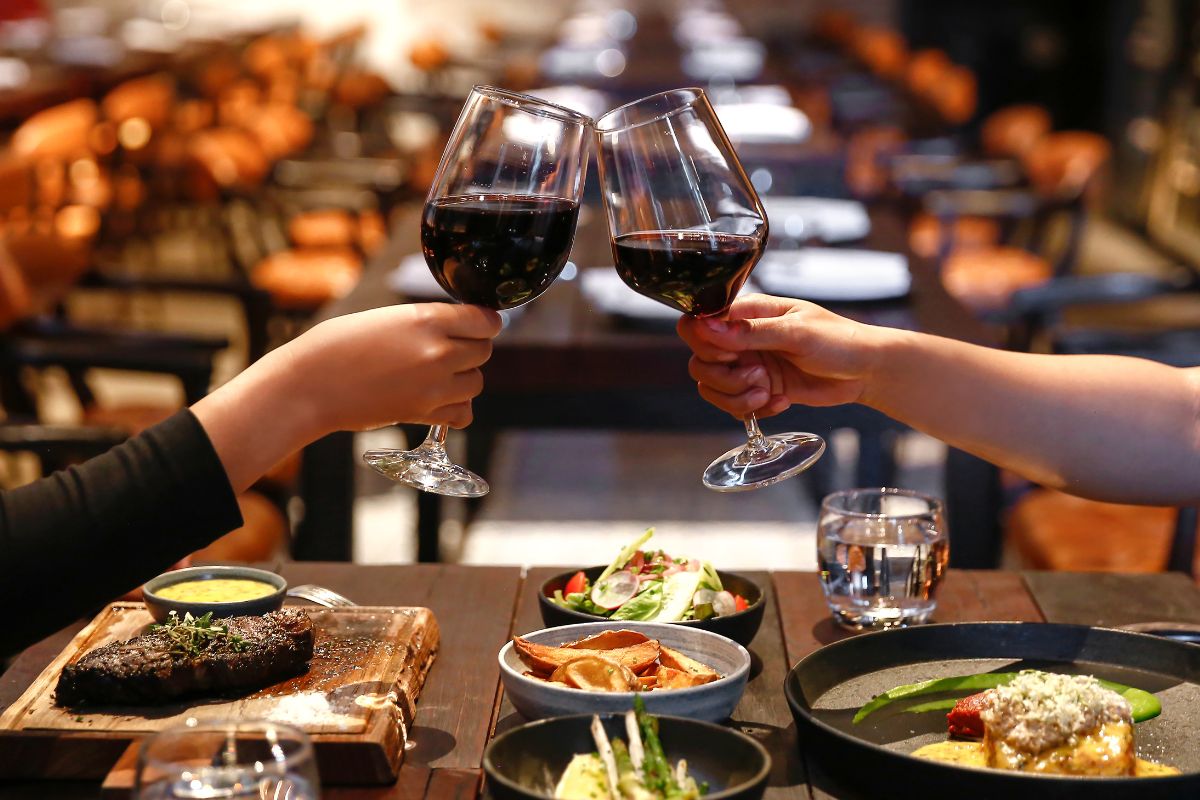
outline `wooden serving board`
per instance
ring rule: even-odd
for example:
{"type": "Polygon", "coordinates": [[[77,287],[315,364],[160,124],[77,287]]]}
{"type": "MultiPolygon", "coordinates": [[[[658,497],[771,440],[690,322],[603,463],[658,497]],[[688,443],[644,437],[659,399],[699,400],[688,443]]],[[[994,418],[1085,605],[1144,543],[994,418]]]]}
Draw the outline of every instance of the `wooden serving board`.
{"type": "Polygon", "coordinates": [[[377,784],[395,781],[415,713],[415,703],[437,651],[440,631],[430,609],[385,607],[305,608],[314,622],[314,656],[306,673],[238,698],[200,699],[162,706],[65,709],[54,704],[54,692],[62,667],[109,641],[135,637],[153,620],[142,603],[114,603],[83,629],[0,718],[0,778],[101,779],[135,739],[195,719],[268,719],[288,723],[307,732],[313,740],[322,780],[331,784],[377,784]]]}

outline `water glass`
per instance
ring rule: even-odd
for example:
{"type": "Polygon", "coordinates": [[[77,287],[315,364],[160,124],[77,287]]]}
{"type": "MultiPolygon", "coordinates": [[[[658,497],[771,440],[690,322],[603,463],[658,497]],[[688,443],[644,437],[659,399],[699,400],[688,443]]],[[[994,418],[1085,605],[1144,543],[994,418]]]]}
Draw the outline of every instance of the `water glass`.
{"type": "Polygon", "coordinates": [[[907,490],[888,488],[858,488],[834,493],[823,499],[818,526],[817,543],[820,577],[827,602],[836,622],[853,630],[889,628],[927,622],[936,607],[935,593],[948,564],[949,544],[942,503],[934,498],[907,490]]]}
{"type": "Polygon", "coordinates": [[[306,734],[290,726],[268,721],[230,720],[199,721],[190,717],[183,725],[162,731],[143,741],[139,753],[134,797],[138,800],[191,800],[223,798],[242,800],[319,800],[319,783],[312,745],[306,734]]]}

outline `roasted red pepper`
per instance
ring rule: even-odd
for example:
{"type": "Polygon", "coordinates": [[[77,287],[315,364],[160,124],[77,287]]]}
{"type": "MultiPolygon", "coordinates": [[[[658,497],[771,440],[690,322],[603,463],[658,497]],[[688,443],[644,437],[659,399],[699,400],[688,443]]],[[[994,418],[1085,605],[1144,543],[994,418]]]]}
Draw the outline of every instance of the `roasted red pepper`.
{"type": "Polygon", "coordinates": [[[982,738],[984,734],[984,728],[980,713],[987,703],[987,696],[990,690],[968,696],[958,701],[954,707],[947,715],[949,734],[953,736],[967,738],[982,738]]]}

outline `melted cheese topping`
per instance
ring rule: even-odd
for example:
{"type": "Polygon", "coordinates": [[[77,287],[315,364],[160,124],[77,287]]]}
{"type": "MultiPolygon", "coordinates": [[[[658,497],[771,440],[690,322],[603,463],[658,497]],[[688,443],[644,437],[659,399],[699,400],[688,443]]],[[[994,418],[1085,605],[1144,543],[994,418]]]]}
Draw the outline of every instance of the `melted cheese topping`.
{"type": "Polygon", "coordinates": [[[1036,671],[1023,671],[1007,685],[998,687],[989,694],[989,704],[980,712],[987,736],[1020,753],[1035,754],[1060,746],[1073,745],[1079,737],[1094,734],[1107,723],[1123,723],[1132,726],[1132,710],[1128,701],[1089,676],[1072,676],[1036,671]]]}

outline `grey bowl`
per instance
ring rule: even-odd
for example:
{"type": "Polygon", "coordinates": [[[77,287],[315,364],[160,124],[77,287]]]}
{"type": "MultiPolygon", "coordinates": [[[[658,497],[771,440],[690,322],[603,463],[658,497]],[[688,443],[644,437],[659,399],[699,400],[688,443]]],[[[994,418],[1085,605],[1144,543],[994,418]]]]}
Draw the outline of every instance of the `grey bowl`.
{"type": "MultiPolygon", "coordinates": [[[[536,631],[522,637],[534,643],[555,647],[607,630],[631,630],[640,632],[709,666],[724,676],[716,681],[697,687],[640,693],[649,712],[658,715],[670,715],[710,721],[720,721],[729,717],[743,696],[752,660],[746,649],[728,638],[700,629],[667,623],[609,621],[562,626],[536,631]]],[[[498,653],[501,677],[506,694],[518,712],[530,719],[585,713],[619,713],[633,708],[634,692],[590,692],[524,676],[528,668],[520,659],[510,640],[498,653]]]]}
{"type": "Polygon", "coordinates": [[[283,577],[268,571],[244,566],[202,566],[183,569],[161,574],[143,585],[143,598],[148,610],[157,622],[164,623],[173,609],[181,617],[186,613],[191,613],[195,618],[211,611],[214,618],[221,617],[261,615],[281,609],[286,596],[287,582],[283,577]],[[243,601],[214,603],[180,601],[162,597],[156,593],[163,588],[185,581],[213,579],[255,579],[275,587],[275,591],[263,597],[243,601]]]}

